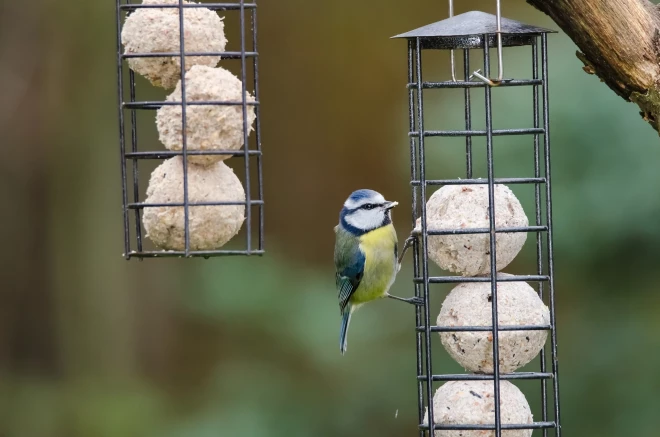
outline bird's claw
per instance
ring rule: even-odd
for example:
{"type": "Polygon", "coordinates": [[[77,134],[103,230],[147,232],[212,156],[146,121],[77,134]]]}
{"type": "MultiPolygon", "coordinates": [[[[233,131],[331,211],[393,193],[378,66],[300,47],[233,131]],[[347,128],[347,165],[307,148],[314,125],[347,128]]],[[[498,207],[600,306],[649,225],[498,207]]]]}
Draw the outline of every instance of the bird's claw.
{"type": "Polygon", "coordinates": [[[417,236],[412,234],[405,240],[404,245],[398,258],[398,267],[400,270],[402,261],[408,249],[414,244],[417,239],[417,236]]]}
{"type": "Polygon", "coordinates": [[[409,299],[408,298],[408,302],[417,306],[424,306],[425,304],[425,302],[423,298],[419,297],[414,297],[409,299]]]}
{"type": "Polygon", "coordinates": [[[393,299],[412,304],[416,306],[424,306],[425,302],[423,298],[419,297],[406,298],[402,298],[397,296],[389,295],[387,296],[393,299]]]}

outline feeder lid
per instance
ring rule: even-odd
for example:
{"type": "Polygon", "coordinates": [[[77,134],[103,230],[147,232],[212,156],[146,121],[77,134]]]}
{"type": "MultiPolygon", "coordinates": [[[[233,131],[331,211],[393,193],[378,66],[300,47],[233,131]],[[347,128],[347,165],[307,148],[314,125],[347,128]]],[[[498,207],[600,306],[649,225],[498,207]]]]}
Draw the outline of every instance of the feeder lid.
{"type": "MultiPolygon", "coordinates": [[[[496,16],[479,11],[471,11],[431,24],[427,25],[411,31],[394,36],[391,38],[422,38],[445,37],[467,36],[474,35],[493,34],[497,33],[496,16]]],[[[521,22],[501,17],[501,34],[530,34],[557,33],[555,31],[535,26],[528,25],[521,22]]]]}

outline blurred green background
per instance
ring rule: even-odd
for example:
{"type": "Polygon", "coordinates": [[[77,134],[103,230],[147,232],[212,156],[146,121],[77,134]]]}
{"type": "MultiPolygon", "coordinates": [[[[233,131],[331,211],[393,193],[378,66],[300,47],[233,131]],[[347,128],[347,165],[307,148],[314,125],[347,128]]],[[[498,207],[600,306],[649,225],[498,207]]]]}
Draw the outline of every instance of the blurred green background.
{"type": "MultiPolygon", "coordinates": [[[[415,436],[417,417],[413,307],[384,300],[362,309],[351,325],[347,356],[338,352],[339,321],[332,261],[333,231],[342,202],[352,190],[369,186],[402,203],[393,216],[401,239],[410,231],[405,42],[388,37],[447,17],[446,4],[438,1],[262,1],[259,8],[260,64],[266,212],[266,257],[124,261],[116,93],[115,2],[108,0],[70,2],[37,0],[28,3],[3,1],[0,8],[0,127],[4,146],[0,173],[2,264],[0,271],[0,437],[42,437],[415,436]]],[[[660,310],[659,143],[657,134],[639,117],[637,107],[621,100],[595,77],[584,74],[573,43],[561,33],[549,37],[556,279],[562,418],[565,436],[657,436],[660,381],[660,310]]],[[[496,91],[495,127],[530,127],[531,90],[511,89],[496,91]]],[[[496,176],[531,176],[531,139],[520,137],[496,143],[496,176]]],[[[463,143],[449,141],[429,152],[430,177],[461,177],[464,157],[463,143]]],[[[463,111],[459,91],[427,102],[428,129],[459,125],[463,111]]],[[[556,24],[521,0],[503,1],[504,16],[557,30],[556,24]]],[[[506,272],[534,273],[535,260],[531,236],[522,253],[506,272]]],[[[504,58],[509,74],[529,71],[529,51],[514,49],[504,58]]],[[[434,335],[435,364],[437,373],[459,371],[434,335]]],[[[429,54],[428,75],[446,79],[448,59],[445,53],[429,54]]],[[[410,258],[391,292],[401,295],[412,294],[410,258]]],[[[538,421],[540,417],[538,383],[520,382],[538,421]]],[[[455,13],[476,9],[494,13],[494,1],[461,1],[455,13]]],[[[531,218],[532,192],[514,188],[531,218]]],[[[140,79],[138,86],[159,99],[166,95],[140,79]]],[[[436,311],[448,289],[438,288],[431,299],[436,311]]],[[[154,131],[141,137],[153,149],[159,149],[154,131]]],[[[481,160],[476,176],[485,176],[481,160]]]]}

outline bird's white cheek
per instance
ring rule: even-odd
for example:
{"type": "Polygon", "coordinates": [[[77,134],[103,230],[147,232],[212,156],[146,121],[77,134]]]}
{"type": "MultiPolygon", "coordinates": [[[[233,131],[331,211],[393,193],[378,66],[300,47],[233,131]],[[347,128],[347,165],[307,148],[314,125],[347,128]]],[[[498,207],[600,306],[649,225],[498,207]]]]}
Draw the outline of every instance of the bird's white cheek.
{"type": "Polygon", "coordinates": [[[345,217],[348,224],[356,228],[363,230],[374,229],[380,227],[383,221],[383,214],[375,211],[369,211],[359,210],[345,217]]]}
{"type": "Polygon", "coordinates": [[[359,216],[358,217],[358,213],[355,213],[348,215],[345,217],[346,221],[349,225],[359,229],[363,229],[362,223],[359,216]]]}

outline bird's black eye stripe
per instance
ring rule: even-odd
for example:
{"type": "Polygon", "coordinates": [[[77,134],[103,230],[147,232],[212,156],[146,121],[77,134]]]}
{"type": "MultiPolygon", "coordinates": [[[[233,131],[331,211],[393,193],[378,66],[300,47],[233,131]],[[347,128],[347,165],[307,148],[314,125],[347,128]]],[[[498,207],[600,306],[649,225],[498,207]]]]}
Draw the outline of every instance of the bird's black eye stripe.
{"type": "Polygon", "coordinates": [[[369,210],[373,209],[380,206],[383,206],[383,204],[375,204],[369,203],[364,205],[360,208],[363,208],[369,210]]]}

